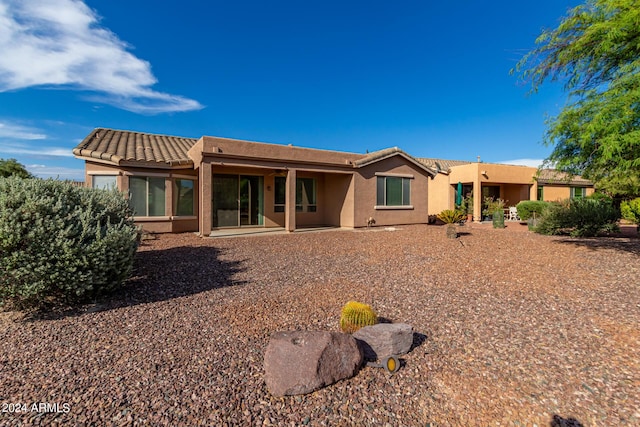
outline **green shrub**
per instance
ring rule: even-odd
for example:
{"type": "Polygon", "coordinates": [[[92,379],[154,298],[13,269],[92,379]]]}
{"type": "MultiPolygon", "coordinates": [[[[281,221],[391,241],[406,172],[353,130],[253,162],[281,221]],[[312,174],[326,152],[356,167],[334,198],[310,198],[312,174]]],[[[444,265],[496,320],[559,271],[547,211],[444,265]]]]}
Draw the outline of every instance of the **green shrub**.
{"type": "Polygon", "coordinates": [[[375,325],[378,321],[376,314],[372,307],[366,304],[354,301],[348,301],[342,309],[340,323],[341,330],[346,333],[352,333],[365,326],[375,325]]]}
{"type": "Polygon", "coordinates": [[[632,200],[627,201],[623,201],[620,206],[622,218],[623,218],[635,224],[640,225],[640,197],[632,200]]]}
{"type": "Polygon", "coordinates": [[[606,194],[602,193],[598,191],[595,191],[595,192],[585,198],[597,200],[607,201],[612,203],[613,199],[609,196],[606,194]]]}
{"type": "Polygon", "coordinates": [[[582,198],[549,205],[545,211],[540,222],[535,231],[544,234],[569,234],[575,237],[588,237],[595,236],[602,232],[611,232],[617,230],[617,221],[620,215],[609,200],[602,200],[582,198]]]}
{"type": "Polygon", "coordinates": [[[519,202],[516,206],[518,215],[522,221],[526,221],[533,216],[534,212],[536,217],[542,216],[545,210],[549,205],[549,203],[542,201],[526,200],[519,202]]]}
{"type": "Polygon", "coordinates": [[[131,212],[126,199],[119,192],[76,187],[68,183],[52,180],[1,178],[0,183],[0,304],[11,304],[19,308],[39,307],[52,303],[75,303],[89,300],[120,286],[130,273],[137,245],[137,231],[131,219],[131,212]]]}
{"type": "Polygon", "coordinates": [[[502,210],[497,210],[493,212],[492,216],[492,220],[493,228],[505,228],[504,211],[502,210]]]}
{"type": "Polygon", "coordinates": [[[459,222],[465,219],[467,215],[463,212],[458,210],[444,210],[436,217],[446,224],[454,224],[459,222]]]}

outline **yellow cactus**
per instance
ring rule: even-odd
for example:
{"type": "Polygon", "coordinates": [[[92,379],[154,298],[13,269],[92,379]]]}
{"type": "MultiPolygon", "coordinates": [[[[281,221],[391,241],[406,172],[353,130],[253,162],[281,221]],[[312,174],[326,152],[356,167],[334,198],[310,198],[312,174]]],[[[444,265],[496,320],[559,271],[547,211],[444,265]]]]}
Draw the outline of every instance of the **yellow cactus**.
{"type": "Polygon", "coordinates": [[[366,304],[354,301],[348,301],[342,309],[340,323],[341,330],[346,333],[352,333],[365,326],[375,325],[378,321],[377,316],[372,307],[366,304]]]}

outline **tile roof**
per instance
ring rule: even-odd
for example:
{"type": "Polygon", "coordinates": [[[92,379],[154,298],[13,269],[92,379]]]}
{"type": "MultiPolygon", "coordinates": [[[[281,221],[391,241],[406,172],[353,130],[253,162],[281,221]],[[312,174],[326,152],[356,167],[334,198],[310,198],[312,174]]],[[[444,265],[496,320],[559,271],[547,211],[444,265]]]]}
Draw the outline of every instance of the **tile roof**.
{"type": "Polygon", "coordinates": [[[103,160],[117,164],[122,162],[143,163],[155,165],[162,164],[173,166],[194,164],[186,153],[198,140],[196,139],[118,130],[97,128],[82,141],[73,151],[73,155],[87,159],[94,159],[103,160]]]}
{"type": "Polygon", "coordinates": [[[574,175],[572,176],[564,172],[552,169],[543,169],[538,172],[537,180],[539,184],[552,184],[575,185],[593,186],[592,182],[584,178],[579,175],[574,175]]]}
{"type": "Polygon", "coordinates": [[[433,170],[440,172],[447,172],[454,166],[466,165],[474,162],[469,161],[455,160],[440,159],[434,158],[417,158],[417,160],[433,170]]]}

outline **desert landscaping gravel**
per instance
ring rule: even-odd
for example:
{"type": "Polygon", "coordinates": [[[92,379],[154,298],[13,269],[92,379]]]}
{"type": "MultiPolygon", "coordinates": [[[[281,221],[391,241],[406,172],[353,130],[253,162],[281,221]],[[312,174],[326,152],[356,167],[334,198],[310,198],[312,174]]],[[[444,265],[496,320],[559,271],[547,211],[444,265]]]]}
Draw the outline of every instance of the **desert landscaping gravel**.
{"type": "Polygon", "coordinates": [[[0,425],[123,426],[135,425],[200,426],[263,425],[358,426],[599,426],[640,425],[640,240],[636,236],[577,239],[470,226],[460,227],[460,239],[446,239],[444,227],[419,225],[394,229],[340,230],[231,238],[199,238],[192,234],[166,235],[142,242],[132,278],[118,295],[75,311],[35,317],[16,312],[0,312],[0,425]],[[338,330],[340,307],[350,299],[368,303],[387,321],[411,323],[415,331],[413,349],[401,358],[402,367],[394,376],[379,368],[364,367],[354,376],[308,395],[274,398],[264,384],[263,355],[271,333],[281,330],[338,330]]]}

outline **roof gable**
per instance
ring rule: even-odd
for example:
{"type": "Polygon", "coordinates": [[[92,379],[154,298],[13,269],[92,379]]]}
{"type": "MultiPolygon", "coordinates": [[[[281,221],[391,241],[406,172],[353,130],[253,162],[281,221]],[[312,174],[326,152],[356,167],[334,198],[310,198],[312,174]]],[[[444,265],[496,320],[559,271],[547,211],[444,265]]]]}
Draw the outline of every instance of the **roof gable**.
{"type": "Polygon", "coordinates": [[[362,158],[354,162],[353,163],[356,168],[360,168],[377,162],[382,161],[391,157],[398,156],[402,157],[419,168],[423,170],[433,177],[437,174],[435,171],[397,147],[390,148],[373,152],[366,155],[362,158]]]}

